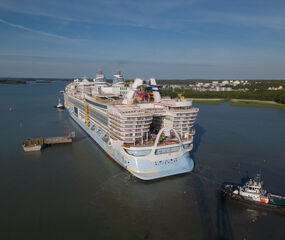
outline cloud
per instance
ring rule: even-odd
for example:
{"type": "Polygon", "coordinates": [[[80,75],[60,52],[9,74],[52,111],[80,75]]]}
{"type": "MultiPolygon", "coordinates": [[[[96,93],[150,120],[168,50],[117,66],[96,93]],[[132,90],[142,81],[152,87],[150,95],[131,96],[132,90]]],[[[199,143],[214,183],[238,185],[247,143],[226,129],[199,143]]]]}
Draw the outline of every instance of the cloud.
{"type": "Polygon", "coordinates": [[[107,77],[111,78],[117,68],[121,69],[126,78],[143,77],[153,77],[169,79],[198,78],[206,78],[210,79],[221,78],[229,79],[233,78],[270,79],[277,79],[284,78],[284,72],[283,63],[278,60],[274,60],[276,56],[273,53],[265,63],[261,57],[255,61],[249,61],[245,58],[243,63],[238,64],[239,61],[234,64],[230,62],[226,64],[223,62],[216,62],[212,63],[195,59],[191,60],[177,61],[174,59],[143,59],[105,58],[98,58],[95,56],[70,56],[58,54],[58,56],[46,55],[37,55],[5,53],[0,53],[0,72],[3,77],[9,76],[14,77],[30,77],[32,72],[34,78],[35,76],[44,77],[69,77],[82,76],[86,75],[92,78],[96,73],[97,69],[102,69],[107,77]]]}
{"type": "Polygon", "coordinates": [[[12,27],[27,31],[34,33],[40,34],[43,35],[54,38],[61,39],[66,39],[66,37],[59,35],[46,32],[32,29],[24,26],[20,25],[5,21],[6,20],[0,19],[0,23],[2,23],[12,27]]]}
{"type": "MultiPolygon", "coordinates": [[[[285,29],[285,18],[281,12],[282,6],[274,5],[274,12],[270,11],[266,12],[266,6],[261,12],[260,8],[254,8],[248,11],[244,11],[238,8],[233,9],[227,5],[223,6],[221,2],[217,1],[181,0],[143,0],[139,1],[131,0],[85,0],[68,2],[68,1],[49,0],[44,2],[31,0],[1,0],[0,5],[0,9],[21,14],[44,17],[59,21],[70,23],[74,22],[107,25],[140,27],[176,31],[176,30],[189,28],[189,23],[195,24],[196,23],[204,24],[211,23],[224,24],[222,25],[237,24],[249,27],[263,27],[282,30],[285,29]],[[216,9],[213,4],[217,4],[223,11],[206,10],[211,8],[216,9]]],[[[256,6],[253,2],[250,6],[256,6]]],[[[247,0],[244,4],[246,6],[247,0]]]]}
{"type": "Polygon", "coordinates": [[[67,37],[60,35],[47,32],[43,31],[41,31],[26,27],[22,25],[12,23],[4,20],[0,18],[0,23],[7,25],[11,27],[19,29],[33,33],[49,37],[62,40],[80,41],[87,41],[86,39],[72,38],[67,37]]]}
{"type": "Polygon", "coordinates": [[[171,0],[145,0],[141,1],[127,0],[116,1],[118,0],[106,0],[102,1],[94,0],[95,1],[84,0],[77,2],[75,1],[71,3],[64,1],[55,1],[51,0],[44,2],[39,2],[31,0],[26,1],[10,0],[2,0],[0,3],[0,9],[16,13],[50,18],[61,21],[72,22],[92,23],[106,25],[141,27],[156,29],[173,29],[182,23],[177,20],[177,17],[197,0],[179,0],[175,1],[171,0]]]}
{"type": "Polygon", "coordinates": [[[185,24],[186,23],[215,23],[226,25],[233,25],[233,24],[242,26],[251,27],[261,27],[274,29],[281,30],[285,30],[285,16],[277,13],[273,15],[266,14],[248,13],[247,14],[230,12],[205,11],[204,11],[199,11],[184,20],[185,24]]]}

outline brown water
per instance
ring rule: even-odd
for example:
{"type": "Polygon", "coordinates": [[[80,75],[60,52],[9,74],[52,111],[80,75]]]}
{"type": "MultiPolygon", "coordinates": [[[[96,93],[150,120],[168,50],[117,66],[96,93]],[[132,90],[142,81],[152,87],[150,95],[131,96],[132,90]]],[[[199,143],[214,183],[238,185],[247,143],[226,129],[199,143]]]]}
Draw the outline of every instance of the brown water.
{"type": "Polygon", "coordinates": [[[156,239],[285,239],[285,216],[266,211],[260,211],[230,203],[222,203],[217,191],[223,182],[233,182],[240,183],[247,177],[261,171],[265,186],[270,192],[285,195],[285,145],[284,141],[285,131],[285,111],[276,109],[248,108],[230,107],[226,103],[219,106],[199,105],[200,111],[197,121],[195,144],[192,156],[195,161],[195,171],[191,173],[149,182],[144,182],[135,178],[104,154],[68,116],[67,111],[59,111],[53,108],[65,83],[56,82],[47,84],[9,85],[0,85],[0,109],[1,113],[0,124],[0,239],[156,239]],[[64,145],[47,148],[38,153],[24,153],[20,145],[26,137],[32,137],[65,135],[74,130],[77,137],[72,145],[64,145]],[[9,106],[15,108],[14,112],[9,112],[9,106]],[[241,170],[236,170],[239,162],[241,170]]]}

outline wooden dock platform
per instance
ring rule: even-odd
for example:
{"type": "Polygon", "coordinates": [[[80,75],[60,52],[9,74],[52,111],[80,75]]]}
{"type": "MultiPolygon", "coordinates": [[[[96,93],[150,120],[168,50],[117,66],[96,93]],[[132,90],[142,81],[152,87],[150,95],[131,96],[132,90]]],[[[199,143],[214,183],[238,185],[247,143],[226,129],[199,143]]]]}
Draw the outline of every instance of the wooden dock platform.
{"type": "Polygon", "coordinates": [[[64,136],[60,137],[56,137],[44,138],[43,140],[43,144],[48,145],[56,144],[67,143],[71,143],[72,141],[72,137],[67,136],[64,136]]]}
{"type": "Polygon", "coordinates": [[[50,145],[60,144],[67,143],[72,143],[72,139],[75,137],[75,133],[73,132],[66,136],[50,137],[46,138],[40,137],[42,138],[29,138],[25,140],[22,146],[25,152],[32,151],[38,151],[42,149],[44,147],[50,145]]]}

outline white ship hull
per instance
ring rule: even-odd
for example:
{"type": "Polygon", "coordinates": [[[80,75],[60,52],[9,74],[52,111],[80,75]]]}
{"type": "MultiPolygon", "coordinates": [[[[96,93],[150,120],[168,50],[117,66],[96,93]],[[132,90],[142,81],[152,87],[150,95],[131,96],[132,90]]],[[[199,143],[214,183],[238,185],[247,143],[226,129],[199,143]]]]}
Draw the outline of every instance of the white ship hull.
{"type": "Polygon", "coordinates": [[[97,134],[84,124],[84,122],[77,118],[73,112],[69,110],[70,116],[88,135],[93,140],[116,162],[120,165],[126,169],[133,175],[140,179],[145,180],[151,180],[184,173],[191,172],[194,167],[194,163],[190,155],[190,150],[186,151],[181,150],[181,154],[170,154],[159,159],[160,160],[155,161],[155,159],[149,159],[147,156],[143,158],[134,157],[126,154],[122,148],[112,146],[108,146],[97,134]]]}

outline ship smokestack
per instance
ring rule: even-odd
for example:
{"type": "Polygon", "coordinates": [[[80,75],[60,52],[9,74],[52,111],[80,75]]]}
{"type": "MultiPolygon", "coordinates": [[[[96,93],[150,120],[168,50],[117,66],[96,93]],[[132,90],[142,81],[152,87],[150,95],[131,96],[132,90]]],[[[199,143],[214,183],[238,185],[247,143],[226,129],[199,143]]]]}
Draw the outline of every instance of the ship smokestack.
{"type": "Polygon", "coordinates": [[[124,80],[120,70],[117,70],[115,76],[114,74],[113,84],[120,83],[120,82],[124,82],[124,80]]]}
{"type": "Polygon", "coordinates": [[[106,82],[105,77],[105,75],[104,75],[102,70],[100,69],[99,68],[97,75],[96,73],[96,78],[92,81],[99,82],[106,82]]]}

